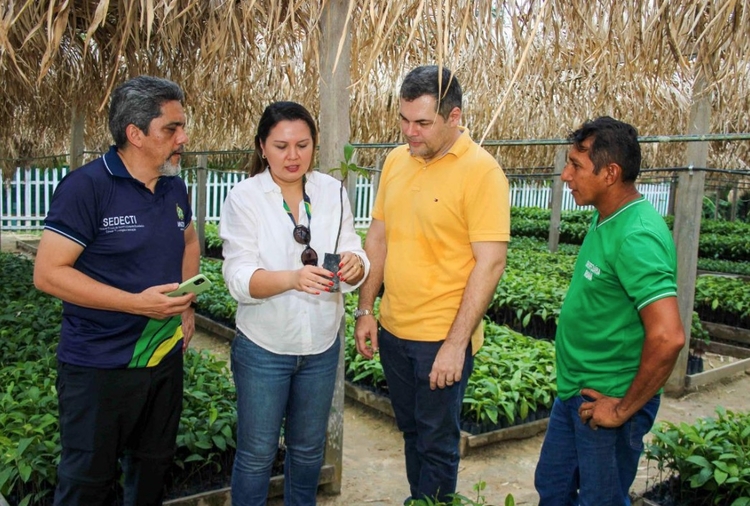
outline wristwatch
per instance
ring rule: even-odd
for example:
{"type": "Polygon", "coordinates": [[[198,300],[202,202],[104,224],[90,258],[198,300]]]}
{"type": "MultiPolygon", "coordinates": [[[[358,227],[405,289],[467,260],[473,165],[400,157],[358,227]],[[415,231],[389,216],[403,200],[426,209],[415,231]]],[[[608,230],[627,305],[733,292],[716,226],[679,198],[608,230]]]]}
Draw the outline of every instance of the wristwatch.
{"type": "Polygon", "coordinates": [[[372,315],[373,314],[372,310],[367,309],[363,309],[357,308],[356,310],[355,308],[353,315],[355,319],[355,320],[362,316],[372,315]]]}

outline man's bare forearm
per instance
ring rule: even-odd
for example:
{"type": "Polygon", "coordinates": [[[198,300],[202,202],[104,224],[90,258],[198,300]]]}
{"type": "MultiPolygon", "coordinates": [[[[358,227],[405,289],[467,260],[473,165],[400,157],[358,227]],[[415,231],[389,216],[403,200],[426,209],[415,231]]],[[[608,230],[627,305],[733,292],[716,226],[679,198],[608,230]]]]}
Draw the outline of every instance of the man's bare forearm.
{"type": "Polygon", "coordinates": [[[475,329],[482,319],[491,301],[506,265],[507,243],[503,242],[484,242],[482,243],[472,243],[477,261],[469,276],[462,300],[453,323],[446,337],[446,342],[465,347],[475,329]]]}
{"type": "Polygon", "coordinates": [[[385,232],[383,222],[378,222],[374,221],[368,233],[365,243],[365,251],[370,262],[370,270],[367,277],[359,289],[359,308],[372,310],[376,298],[383,283],[384,277],[384,267],[387,254],[387,248],[385,240],[385,232]]]}

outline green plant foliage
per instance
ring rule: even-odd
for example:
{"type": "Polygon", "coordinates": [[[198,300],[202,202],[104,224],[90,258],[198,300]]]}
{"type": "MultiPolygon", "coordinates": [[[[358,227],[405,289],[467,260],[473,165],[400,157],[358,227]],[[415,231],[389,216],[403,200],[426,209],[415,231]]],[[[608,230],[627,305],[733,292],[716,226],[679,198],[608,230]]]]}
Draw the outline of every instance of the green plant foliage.
{"type": "Polygon", "coordinates": [[[728,273],[737,274],[745,276],[750,276],[750,262],[722,260],[703,258],[698,258],[698,268],[699,270],[723,273],[728,273]]]}
{"type": "MultiPolygon", "coordinates": [[[[509,246],[509,258],[512,260],[514,253],[528,250],[546,253],[550,253],[549,251],[547,238],[541,239],[530,237],[512,237],[509,246]]],[[[576,256],[580,249],[579,245],[560,243],[556,254],[563,255],[569,255],[576,256]]]]}
{"type": "Polygon", "coordinates": [[[237,307],[237,303],[227,290],[222,272],[223,261],[202,258],[200,270],[212,283],[211,288],[197,296],[198,312],[207,316],[232,328],[235,326],[235,319],[237,307]]]}
{"type": "Polygon", "coordinates": [[[498,285],[487,312],[488,317],[495,322],[508,325],[513,329],[538,338],[553,339],[561,306],[568,288],[576,260],[574,255],[562,253],[550,253],[542,249],[529,249],[522,247],[530,243],[526,241],[513,241],[509,249],[506,270],[498,285]]]}
{"type": "Polygon", "coordinates": [[[195,475],[210,475],[223,471],[231,465],[236,445],[234,434],[237,419],[236,408],[236,390],[230,379],[225,361],[220,361],[208,352],[198,352],[189,348],[184,356],[184,384],[183,405],[176,445],[175,465],[183,472],[172,471],[172,482],[178,487],[187,482],[195,475]]]}
{"type": "Polygon", "coordinates": [[[355,149],[351,143],[346,143],[343,148],[343,152],[344,158],[339,167],[333,168],[328,171],[332,174],[337,172],[341,174],[342,180],[346,180],[350,173],[368,178],[370,174],[368,169],[360,166],[353,162],[353,158],[355,149]]]}
{"type": "Polygon", "coordinates": [[[61,448],[57,412],[57,398],[54,373],[56,369],[55,350],[60,330],[61,305],[59,301],[32,288],[33,264],[24,257],[2,253],[0,257],[0,268],[4,274],[4,281],[0,287],[0,410],[0,493],[17,501],[22,506],[39,502],[50,493],[56,480],[56,468],[61,448]]]}
{"type": "MultiPolygon", "coordinates": [[[[702,220],[699,241],[699,257],[707,259],[745,262],[750,261],[750,224],[742,222],[729,222],[721,220],[702,220]]],[[[516,237],[533,237],[539,239],[548,239],[551,211],[547,209],[511,207],[511,236],[516,237]]],[[[592,211],[565,211],[561,214],[560,235],[560,242],[574,244],[581,244],[590,225],[592,211]]],[[[671,230],[674,222],[674,217],[665,217],[665,221],[671,230]]]]}
{"type": "Polygon", "coordinates": [[[696,281],[696,289],[694,307],[702,320],[725,324],[745,328],[750,328],[750,283],[734,278],[714,276],[699,276],[696,281]]]}
{"type": "MultiPolygon", "coordinates": [[[[55,351],[59,339],[61,316],[61,301],[32,288],[33,265],[27,258],[0,252],[0,268],[4,274],[4,281],[0,287],[0,409],[0,493],[21,506],[41,503],[51,497],[56,480],[56,470],[61,451],[55,373],[57,365],[55,351]]],[[[201,476],[213,474],[230,464],[235,446],[233,429],[236,425],[235,391],[226,371],[226,364],[208,355],[189,350],[185,355],[184,401],[177,444],[176,466],[172,471],[172,482],[176,487],[195,475],[201,476]]]]}
{"type": "MultiPolygon", "coordinates": [[[[495,322],[508,325],[513,329],[538,338],[553,339],[560,308],[568,288],[575,264],[575,250],[563,250],[554,254],[546,251],[546,244],[533,239],[526,238],[512,241],[510,245],[506,271],[497,288],[487,314],[495,322]]],[[[698,276],[696,283],[694,308],[701,320],[750,329],[750,283],[730,276],[698,276]]],[[[701,328],[695,336],[702,338],[704,332],[701,328]]]]}
{"type": "MultiPolygon", "coordinates": [[[[441,501],[434,499],[426,499],[412,500],[407,503],[407,506],[493,506],[487,500],[483,493],[486,487],[486,482],[480,481],[473,486],[473,490],[476,494],[474,498],[469,498],[460,494],[452,494],[452,499],[448,502],[441,501]]],[[[508,494],[503,503],[504,506],[515,506],[515,501],[512,494],[508,494]]]]}
{"type": "Polygon", "coordinates": [[[651,431],[655,437],[646,448],[646,459],[656,462],[659,470],[675,475],[678,483],[677,490],[672,490],[672,496],[683,504],[689,505],[708,504],[739,506],[750,505],[750,414],[734,412],[717,407],[717,417],[698,419],[694,424],[663,422],[651,431]]]}
{"type": "Polygon", "coordinates": [[[691,338],[694,339],[700,340],[706,343],[710,343],[710,337],[709,333],[705,329],[702,324],[699,316],[697,312],[693,311],[692,315],[691,328],[691,338]]]}
{"type": "Polygon", "coordinates": [[[724,235],[734,235],[747,237],[750,233],[750,224],[745,222],[737,221],[731,221],[708,219],[702,219],[700,229],[702,234],[706,233],[724,235]]]}
{"type": "Polygon", "coordinates": [[[469,380],[463,402],[462,419],[481,424],[508,426],[526,420],[530,414],[551,407],[557,392],[554,345],[547,341],[530,338],[503,326],[488,322],[485,326],[485,343],[476,354],[474,358],[474,370],[469,380]]]}
{"type": "MultiPolygon", "coordinates": [[[[348,380],[358,384],[365,385],[375,390],[383,391],[387,391],[387,386],[379,355],[377,352],[372,360],[365,359],[357,352],[356,345],[354,338],[354,329],[355,321],[353,315],[358,303],[358,295],[350,293],[346,295],[345,302],[346,324],[345,357],[346,368],[345,375],[348,380]]],[[[374,315],[379,315],[380,298],[375,300],[374,309],[374,315]]]]}
{"type": "MultiPolygon", "coordinates": [[[[357,164],[352,161],[355,149],[353,145],[349,143],[346,143],[343,148],[344,158],[339,167],[330,169],[329,173],[331,174],[339,172],[341,176],[341,182],[339,194],[340,200],[340,205],[343,210],[343,189],[346,181],[350,173],[351,173],[365,177],[369,177],[369,172],[366,168],[358,166],[357,164]]],[[[340,214],[336,240],[333,252],[334,254],[338,252],[338,248],[343,220],[343,214],[340,214]]]]}
{"type": "MultiPolygon", "coordinates": [[[[551,214],[550,209],[511,207],[511,237],[532,237],[547,240],[549,233],[551,214]]],[[[565,211],[561,214],[560,233],[560,242],[565,243],[580,245],[589,227],[593,213],[589,211],[565,211]]]]}
{"type": "Polygon", "coordinates": [[[746,235],[741,236],[735,235],[728,235],[712,233],[701,233],[699,240],[699,257],[704,258],[729,260],[732,261],[750,261],[750,236],[746,235]]]}
{"type": "Polygon", "coordinates": [[[223,243],[218,232],[218,223],[206,223],[204,227],[205,239],[205,244],[206,248],[213,248],[222,249],[223,243]]]}

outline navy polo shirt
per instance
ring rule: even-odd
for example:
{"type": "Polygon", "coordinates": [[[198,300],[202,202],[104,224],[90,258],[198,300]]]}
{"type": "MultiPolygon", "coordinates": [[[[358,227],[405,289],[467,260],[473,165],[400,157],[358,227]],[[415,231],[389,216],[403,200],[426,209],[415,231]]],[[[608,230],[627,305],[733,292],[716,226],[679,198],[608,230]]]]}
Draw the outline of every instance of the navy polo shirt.
{"type": "MultiPolygon", "coordinates": [[[[97,281],[137,294],[151,286],[181,281],[184,249],[184,231],[191,221],[192,214],[184,181],[177,177],[160,177],[153,193],[142,183],[131,176],[113,146],[104,156],[68,174],[60,183],[55,191],[45,223],[45,229],[58,233],[79,244],[84,248],[74,267],[97,281]]],[[[75,365],[102,368],[130,368],[155,366],[166,356],[179,351],[182,337],[179,315],[160,321],[143,316],[88,308],[64,302],[61,336],[57,360],[75,365]]]]}

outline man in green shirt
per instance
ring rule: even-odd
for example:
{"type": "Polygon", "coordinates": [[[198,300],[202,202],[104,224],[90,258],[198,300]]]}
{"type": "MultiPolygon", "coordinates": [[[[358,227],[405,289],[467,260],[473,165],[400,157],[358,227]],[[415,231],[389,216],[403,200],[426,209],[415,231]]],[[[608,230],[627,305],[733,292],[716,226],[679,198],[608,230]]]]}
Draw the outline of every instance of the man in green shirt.
{"type": "Polygon", "coordinates": [[[640,170],[641,154],[635,127],[608,117],[601,117],[585,123],[568,138],[573,142],[561,178],[567,183],[578,205],[592,205],[595,209],[591,225],[579,253],[572,280],[560,314],[556,338],[558,397],[555,401],[536,472],[535,485],[540,495],[540,506],[570,505],[629,506],[628,492],[635,476],[645,434],[651,429],[659,406],[661,389],[671,372],[685,340],[676,297],[676,253],[671,235],[663,219],[636,189],[635,182],[640,170]]]}

